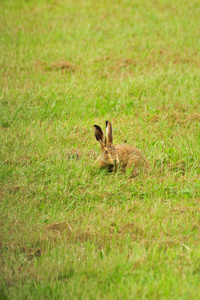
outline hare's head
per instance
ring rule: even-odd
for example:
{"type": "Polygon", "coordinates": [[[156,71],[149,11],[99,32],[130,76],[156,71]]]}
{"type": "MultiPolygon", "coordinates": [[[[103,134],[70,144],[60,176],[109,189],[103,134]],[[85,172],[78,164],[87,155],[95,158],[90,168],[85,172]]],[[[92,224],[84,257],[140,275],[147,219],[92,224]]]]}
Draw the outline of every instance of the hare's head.
{"type": "Polygon", "coordinates": [[[101,149],[101,159],[105,165],[112,166],[116,165],[117,161],[118,163],[117,153],[115,148],[113,145],[112,124],[108,121],[106,121],[106,137],[104,134],[100,126],[96,125],[93,126],[95,136],[100,145],[101,149]]]}

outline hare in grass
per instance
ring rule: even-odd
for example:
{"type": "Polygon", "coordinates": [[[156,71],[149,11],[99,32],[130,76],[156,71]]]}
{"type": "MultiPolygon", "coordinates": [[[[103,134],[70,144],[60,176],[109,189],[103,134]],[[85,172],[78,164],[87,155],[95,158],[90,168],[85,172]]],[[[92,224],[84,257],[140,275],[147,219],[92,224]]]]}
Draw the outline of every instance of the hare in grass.
{"type": "Polygon", "coordinates": [[[109,171],[113,171],[120,167],[122,169],[131,169],[131,172],[134,177],[138,175],[140,169],[146,171],[150,168],[148,160],[144,157],[140,150],[132,146],[126,145],[113,145],[113,141],[112,126],[110,122],[106,120],[106,137],[104,134],[100,126],[96,125],[93,126],[96,139],[99,143],[101,148],[101,154],[97,161],[98,167],[103,168],[108,168],[109,171]]]}

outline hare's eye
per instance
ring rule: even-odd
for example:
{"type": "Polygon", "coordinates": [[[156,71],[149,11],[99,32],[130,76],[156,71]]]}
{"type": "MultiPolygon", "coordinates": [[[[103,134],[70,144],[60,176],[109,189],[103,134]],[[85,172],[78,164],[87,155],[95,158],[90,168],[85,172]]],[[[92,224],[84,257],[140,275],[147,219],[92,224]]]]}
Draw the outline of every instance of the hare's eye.
{"type": "Polygon", "coordinates": [[[105,150],[105,153],[108,154],[108,152],[109,151],[105,150]]]}

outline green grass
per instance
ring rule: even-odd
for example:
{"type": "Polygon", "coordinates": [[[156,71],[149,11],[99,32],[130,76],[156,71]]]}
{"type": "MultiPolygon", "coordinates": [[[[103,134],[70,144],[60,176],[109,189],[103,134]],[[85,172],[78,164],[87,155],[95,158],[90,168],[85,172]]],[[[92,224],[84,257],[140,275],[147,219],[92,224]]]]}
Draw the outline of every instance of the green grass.
{"type": "Polygon", "coordinates": [[[0,197],[1,299],[74,299],[200,299],[200,262],[200,91],[200,57],[199,20],[200,6],[198,1],[128,1],[79,1],[20,1],[1,1],[1,55],[0,64],[1,68],[0,161],[0,197]],[[99,146],[94,137],[92,126],[98,124],[104,128],[107,119],[112,122],[115,142],[136,145],[151,162],[151,174],[140,176],[136,179],[131,178],[128,173],[107,173],[96,169],[92,166],[100,151],[99,146]]]}

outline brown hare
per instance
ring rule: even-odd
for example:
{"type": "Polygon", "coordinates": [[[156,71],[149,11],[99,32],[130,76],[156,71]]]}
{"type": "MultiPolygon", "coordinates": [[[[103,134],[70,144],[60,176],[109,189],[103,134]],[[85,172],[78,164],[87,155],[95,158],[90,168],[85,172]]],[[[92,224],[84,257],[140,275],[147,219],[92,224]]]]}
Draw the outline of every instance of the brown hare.
{"type": "Polygon", "coordinates": [[[150,167],[148,160],[142,155],[141,151],[136,148],[132,146],[126,145],[113,145],[113,141],[112,126],[110,122],[106,120],[106,137],[104,134],[100,126],[96,125],[93,126],[95,136],[101,147],[101,154],[96,163],[98,162],[98,167],[103,168],[108,168],[110,172],[115,170],[119,167],[122,169],[128,169],[126,168],[132,169],[132,174],[134,177],[138,175],[140,169],[147,171],[150,167]]]}

